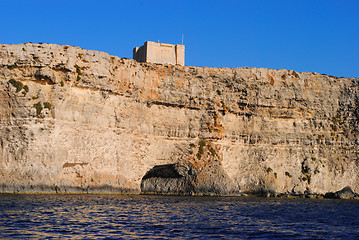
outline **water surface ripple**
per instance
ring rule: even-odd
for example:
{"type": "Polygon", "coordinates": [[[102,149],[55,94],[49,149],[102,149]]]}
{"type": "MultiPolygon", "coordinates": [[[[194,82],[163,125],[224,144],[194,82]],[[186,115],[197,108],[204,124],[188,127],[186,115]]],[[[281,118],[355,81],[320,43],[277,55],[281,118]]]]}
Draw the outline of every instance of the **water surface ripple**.
{"type": "Polygon", "coordinates": [[[131,239],[257,239],[359,239],[359,201],[355,200],[280,199],[276,198],[238,197],[201,197],[167,196],[121,195],[60,195],[0,194],[0,238],[51,238],[92,239],[96,238],[131,239]]]}

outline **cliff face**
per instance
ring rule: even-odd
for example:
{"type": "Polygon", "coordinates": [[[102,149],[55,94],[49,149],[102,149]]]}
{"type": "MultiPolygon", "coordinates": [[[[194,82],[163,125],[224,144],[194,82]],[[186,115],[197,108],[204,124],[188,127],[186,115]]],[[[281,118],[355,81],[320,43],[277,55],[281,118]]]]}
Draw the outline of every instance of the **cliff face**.
{"type": "Polygon", "coordinates": [[[256,68],[207,68],[139,63],[133,60],[120,58],[101,52],[85,50],[75,47],[46,44],[23,44],[19,45],[0,45],[0,192],[29,192],[33,191],[70,192],[82,191],[119,192],[211,193],[222,194],[269,191],[280,193],[309,191],[319,193],[339,190],[349,185],[354,191],[359,192],[358,124],[359,120],[359,80],[331,77],[314,73],[298,73],[293,71],[256,68]]]}

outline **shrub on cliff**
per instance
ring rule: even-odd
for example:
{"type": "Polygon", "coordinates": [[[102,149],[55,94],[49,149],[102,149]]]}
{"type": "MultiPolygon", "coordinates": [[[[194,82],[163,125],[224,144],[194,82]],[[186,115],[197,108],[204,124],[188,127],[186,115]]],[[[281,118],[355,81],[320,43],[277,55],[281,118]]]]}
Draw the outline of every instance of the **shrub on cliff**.
{"type": "Polygon", "coordinates": [[[204,152],[204,148],[206,144],[207,143],[203,140],[200,140],[198,144],[199,146],[198,152],[197,154],[197,158],[200,160],[202,156],[202,155],[204,152]]]}
{"type": "Polygon", "coordinates": [[[52,106],[49,102],[44,102],[44,108],[46,108],[50,110],[51,110],[52,106]]]}
{"type": "Polygon", "coordinates": [[[23,88],[23,83],[19,81],[17,81],[14,79],[10,79],[8,82],[13,85],[16,89],[16,92],[20,92],[23,88]]]}
{"type": "Polygon", "coordinates": [[[25,86],[23,86],[24,91],[27,93],[29,92],[29,88],[26,84],[25,86]]]}
{"type": "Polygon", "coordinates": [[[39,115],[41,114],[41,112],[43,109],[41,102],[39,102],[33,105],[34,106],[36,110],[36,114],[39,115]]]}

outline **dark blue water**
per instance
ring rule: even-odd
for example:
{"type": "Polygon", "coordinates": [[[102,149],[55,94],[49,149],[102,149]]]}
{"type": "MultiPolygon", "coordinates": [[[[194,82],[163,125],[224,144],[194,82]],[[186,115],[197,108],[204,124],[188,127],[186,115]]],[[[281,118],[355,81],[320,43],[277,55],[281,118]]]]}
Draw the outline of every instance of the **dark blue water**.
{"type": "Polygon", "coordinates": [[[280,199],[274,198],[240,197],[205,197],[121,195],[32,195],[0,194],[0,238],[59,238],[88,239],[99,238],[146,239],[150,238],[163,239],[241,239],[255,238],[266,239],[359,239],[359,200],[353,200],[280,199]]]}

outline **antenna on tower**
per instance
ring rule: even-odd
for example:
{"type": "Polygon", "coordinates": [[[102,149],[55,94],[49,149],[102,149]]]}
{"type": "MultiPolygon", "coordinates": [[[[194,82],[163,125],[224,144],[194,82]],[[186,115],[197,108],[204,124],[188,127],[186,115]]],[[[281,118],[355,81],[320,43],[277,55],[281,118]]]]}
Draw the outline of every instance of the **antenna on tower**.
{"type": "Polygon", "coordinates": [[[184,38],[184,34],[182,34],[182,44],[183,46],[184,38]]]}

